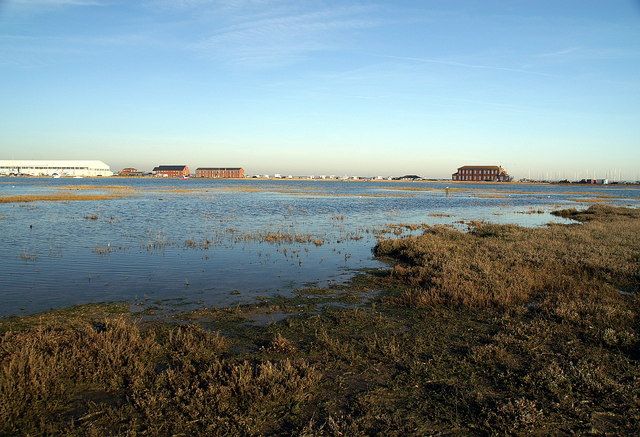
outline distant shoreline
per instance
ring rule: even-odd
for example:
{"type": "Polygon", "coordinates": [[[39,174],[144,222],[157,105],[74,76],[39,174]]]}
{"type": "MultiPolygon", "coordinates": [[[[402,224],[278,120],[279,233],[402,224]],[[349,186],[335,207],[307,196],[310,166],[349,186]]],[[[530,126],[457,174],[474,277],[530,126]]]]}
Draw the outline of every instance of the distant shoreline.
{"type": "Polygon", "coordinates": [[[640,184],[635,182],[621,182],[605,184],[590,184],[575,182],[529,181],[511,181],[507,182],[487,181],[457,181],[444,179],[400,180],[376,179],[343,179],[315,178],[311,179],[307,177],[279,178],[250,177],[240,178],[214,178],[192,177],[185,179],[168,177],[146,176],[126,176],[114,175],[109,177],[89,176],[80,178],[70,177],[53,178],[49,176],[0,176],[0,179],[62,179],[66,180],[75,179],[102,180],[124,179],[139,180],[159,180],[163,181],[172,180],[181,180],[185,181],[192,180],[225,181],[275,181],[298,182],[302,181],[317,182],[338,182],[361,183],[429,183],[463,185],[479,185],[483,186],[492,185],[529,185],[534,186],[539,185],[578,186],[601,187],[633,187],[640,186],[640,184]]]}

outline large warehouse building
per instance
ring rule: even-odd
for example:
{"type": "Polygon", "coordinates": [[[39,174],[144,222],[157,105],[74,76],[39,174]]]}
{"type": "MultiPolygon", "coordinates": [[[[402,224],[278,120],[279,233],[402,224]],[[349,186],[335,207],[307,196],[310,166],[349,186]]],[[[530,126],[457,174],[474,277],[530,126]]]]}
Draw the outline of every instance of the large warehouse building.
{"type": "Polygon", "coordinates": [[[84,177],[103,177],[112,176],[113,173],[108,165],[101,161],[93,160],[0,160],[0,175],[56,176],[65,177],[73,177],[77,176],[84,177]]]}

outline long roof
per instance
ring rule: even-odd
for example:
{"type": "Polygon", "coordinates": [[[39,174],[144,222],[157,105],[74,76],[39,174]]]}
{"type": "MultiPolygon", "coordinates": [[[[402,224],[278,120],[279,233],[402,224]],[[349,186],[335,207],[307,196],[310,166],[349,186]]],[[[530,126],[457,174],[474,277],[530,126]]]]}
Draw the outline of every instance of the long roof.
{"type": "Polygon", "coordinates": [[[161,165],[154,168],[153,171],[180,171],[184,170],[187,166],[185,165],[161,165]]]}
{"type": "Polygon", "coordinates": [[[196,171],[201,170],[220,170],[227,171],[234,170],[232,171],[242,170],[242,168],[238,167],[234,168],[218,167],[219,168],[213,167],[199,167],[201,168],[197,168],[196,171]]]}
{"type": "Polygon", "coordinates": [[[499,166],[491,165],[487,166],[479,165],[464,165],[466,166],[459,167],[458,170],[465,169],[481,169],[486,170],[488,169],[499,170],[502,168],[499,166]]]}

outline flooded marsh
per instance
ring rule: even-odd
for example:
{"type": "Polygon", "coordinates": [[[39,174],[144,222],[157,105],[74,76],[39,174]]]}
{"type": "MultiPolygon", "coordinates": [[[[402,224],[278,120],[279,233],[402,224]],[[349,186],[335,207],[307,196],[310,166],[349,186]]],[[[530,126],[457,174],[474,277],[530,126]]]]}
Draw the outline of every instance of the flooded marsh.
{"type": "MultiPolygon", "coordinates": [[[[203,222],[185,229],[148,227],[128,246],[110,243],[113,253],[86,255],[89,283],[115,280],[92,275],[110,262],[133,254],[138,262],[168,259],[184,269],[172,285],[173,293],[150,293],[141,300],[122,292],[108,304],[80,305],[41,314],[0,318],[0,434],[120,435],[125,434],[178,435],[430,435],[557,434],[633,434],[640,424],[638,404],[638,282],[640,209],[593,205],[586,209],[569,200],[553,199],[569,207],[551,213],[548,203],[503,204],[500,224],[476,220],[494,212],[495,205],[480,207],[476,198],[464,198],[476,219],[468,218],[457,209],[439,206],[431,224],[424,203],[415,211],[397,204],[391,212],[375,215],[373,208],[363,210],[371,219],[365,223],[355,207],[314,212],[310,204],[288,209],[280,224],[242,221],[237,211],[219,219],[213,210],[201,215],[202,199],[181,195],[182,205],[203,222]],[[245,289],[251,269],[259,270],[262,282],[273,281],[273,273],[290,270],[300,275],[280,288],[245,289]],[[234,286],[204,289],[185,269],[197,260],[207,279],[232,276],[234,286]],[[341,278],[333,269],[319,281],[300,284],[306,273],[318,272],[324,262],[334,268],[343,262],[347,271],[341,278]],[[277,231],[275,242],[258,238],[236,239],[244,235],[265,236],[277,231]],[[264,269],[246,262],[251,253],[264,261],[264,269]],[[228,258],[216,270],[211,261],[225,254],[228,258]],[[326,237],[323,246],[312,244],[318,234],[326,237]],[[200,231],[212,237],[183,239],[200,231]],[[375,254],[387,263],[374,260],[370,245],[375,241],[375,254]],[[378,265],[355,274],[356,266],[378,265]],[[245,270],[228,275],[234,263],[245,270]]],[[[84,219],[88,211],[73,210],[75,231],[86,238],[102,226],[125,226],[125,215],[112,222],[84,219]]],[[[70,256],[64,248],[22,264],[38,272],[41,262],[70,256]]],[[[99,217],[116,213],[91,205],[99,217]]],[[[21,214],[39,209],[15,207],[21,214]]],[[[149,289],[160,285],[150,280],[149,289]]]]}
{"type": "Polygon", "coordinates": [[[580,199],[602,199],[611,204],[638,205],[640,189],[624,187],[571,187],[509,184],[466,185],[457,183],[452,189],[441,183],[306,181],[245,181],[126,179],[95,179],[90,182],[67,179],[12,179],[4,179],[0,185],[0,198],[27,198],[39,201],[1,204],[0,291],[3,302],[0,315],[28,314],[78,304],[109,301],[126,301],[143,307],[159,300],[166,308],[173,305],[167,299],[179,298],[192,308],[252,303],[260,296],[289,295],[302,286],[312,284],[319,286],[347,281],[361,269],[383,266],[371,253],[380,237],[423,233],[423,224],[443,224],[463,228],[471,221],[543,226],[550,222],[567,223],[568,219],[550,215],[552,209],[587,206],[580,199]]]}

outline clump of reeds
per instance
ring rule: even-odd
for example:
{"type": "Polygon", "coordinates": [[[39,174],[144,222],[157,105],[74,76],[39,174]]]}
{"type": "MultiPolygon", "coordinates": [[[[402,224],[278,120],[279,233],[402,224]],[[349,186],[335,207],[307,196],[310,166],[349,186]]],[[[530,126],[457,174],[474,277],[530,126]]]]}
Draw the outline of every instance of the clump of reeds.
{"type": "Polygon", "coordinates": [[[36,261],[37,259],[37,255],[26,251],[22,251],[19,255],[19,257],[21,260],[28,261],[36,261]]]}
{"type": "Polygon", "coordinates": [[[517,211],[517,213],[522,214],[532,215],[535,214],[543,214],[546,212],[542,209],[538,208],[539,209],[534,208],[530,208],[523,211],[517,211]]]}
{"type": "Polygon", "coordinates": [[[193,239],[189,239],[185,241],[185,247],[193,249],[202,249],[206,250],[210,248],[210,246],[215,243],[210,239],[206,238],[201,242],[199,242],[193,239]]]}
{"type": "Polygon", "coordinates": [[[102,246],[98,246],[94,247],[93,252],[99,255],[107,255],[113,252],[114,252],[115,248],[113,247],[109,244],[110,245],[102,246]]]}
{"type": "Polygon", "coordinates": [[[249,234],[239,235],[234,239],[237,241],[255,241],[272,244],[294,243],[303,244],[311,243],[317,246],[320,246],[324,244],[324,240],[309,234],[294,233],[279,231],[274,231],[270,232],[260,232],[249,234]]]}

